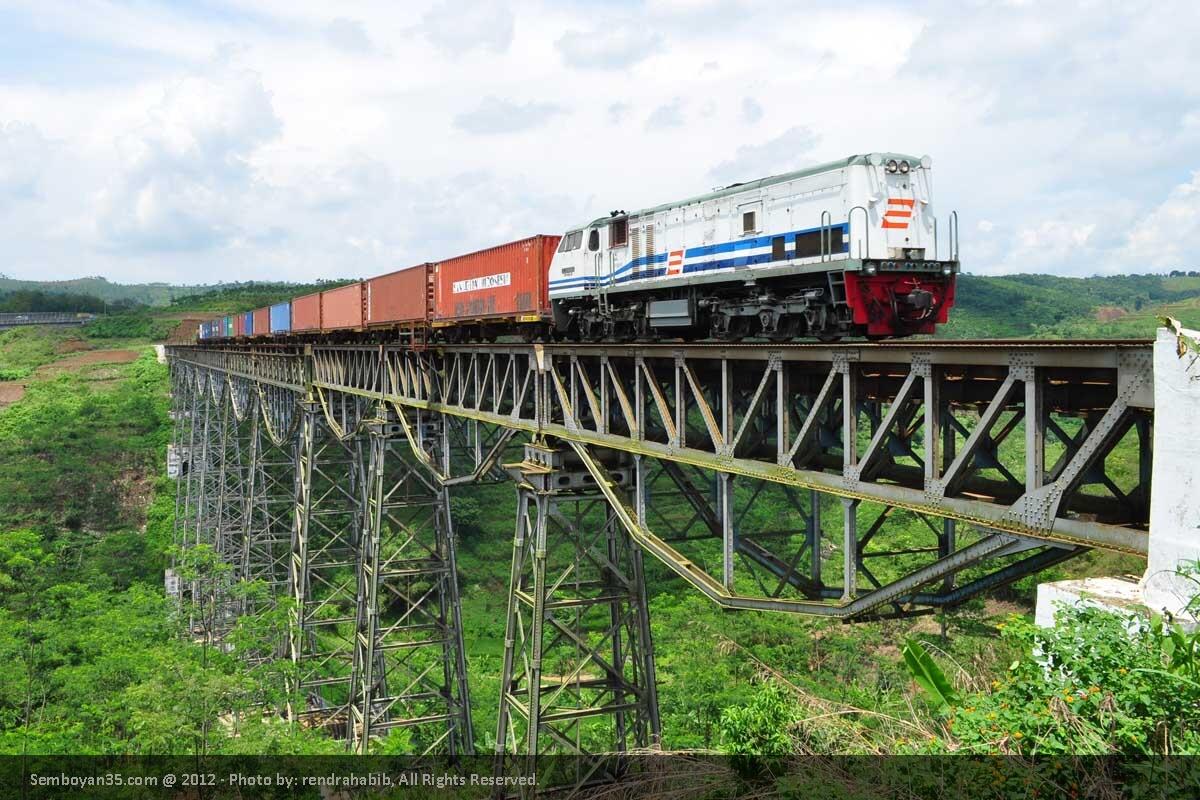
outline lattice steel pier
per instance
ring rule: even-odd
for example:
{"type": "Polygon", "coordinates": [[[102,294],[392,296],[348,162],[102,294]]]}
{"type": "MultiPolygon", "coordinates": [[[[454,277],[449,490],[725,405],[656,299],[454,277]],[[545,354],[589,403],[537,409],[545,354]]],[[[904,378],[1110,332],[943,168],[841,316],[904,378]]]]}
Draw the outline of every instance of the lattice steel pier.
{"type": "MultiPolygon", "coordinates": [[[[217,639],[243,614],[287,596],[293,616],[285,651],[296,665],[297,718],[329,727],[358,751],[395,728],[411,728],[416,749],[470,753],[474,744],[448,491],[476,480],[512,480],[518,497],[497,750],[503,753],[606,752],[653,747],[660,736],[644,572],[655,560],[723,607],[811,614],[854,620],[925,613],[953,605],[1096,547],[1136,554],[1147,552],[1154,405],[1151,346],[1142,342],[921,342],[857,345],[467,345],[415,350],[393,345],[169,347],[176,407],[176,452],[187,453],[176,530],[183,550],[210,543],[232,568],[213,590],[217,639]],[[274,588],[249,604],[228,590],[254,577],[274,588]]],[[[198,589],[185,583],[182,600],[195,607],[198,589]]]]}

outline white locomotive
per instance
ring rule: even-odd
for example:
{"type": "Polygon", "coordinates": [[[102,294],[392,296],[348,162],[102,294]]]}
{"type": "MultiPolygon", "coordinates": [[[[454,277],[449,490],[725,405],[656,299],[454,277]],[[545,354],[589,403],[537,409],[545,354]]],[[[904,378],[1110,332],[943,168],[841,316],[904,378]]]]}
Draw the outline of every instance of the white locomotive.
{"type": "Polygon", "coordinates": [[[848,334],[877,338],[932,332],[951,307],[958,264],[956,220],[952,214],[941,237],[933,214],[931,160],[900,154],[880,153],[854,156],[794,172],[725,187],[703,195],[634,212],[619,211],[564,233],[549,270],[549,294],[557,333],[584,340],[711,336],[724,339],[759,336],[782,340],[806,335],[831,340],[848,334]]]}

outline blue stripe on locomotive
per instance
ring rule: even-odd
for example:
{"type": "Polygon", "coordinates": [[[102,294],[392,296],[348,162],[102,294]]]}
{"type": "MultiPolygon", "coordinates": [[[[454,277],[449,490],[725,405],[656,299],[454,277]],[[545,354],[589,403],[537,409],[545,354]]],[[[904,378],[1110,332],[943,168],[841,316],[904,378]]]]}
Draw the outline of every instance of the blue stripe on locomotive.
{"type": "MultiPolygon", "coordinates": [[[[611,285],[649,278],[660,277],[668,273],[665,267],[646,270],[637,268],[654,264],[660,264],[668,260],[669,253],[665,252],[640,257],[629,262],[609,275],[598,279],[594,275],[554,280],[549,284],[552,289],[576,288],[593,289],[598,282],[611,285]]],[[[773,240],[782,234],[764,236],[684,249],[684,258],[702,257],[770,246],[773,240]]],[[[682,274],[688,274],[719,269],[768,263],[773,260],[771,253],[764,253],[683,265],[682,274]]],[[[840,223],[830,226],[829,230],[840,230],[842,234],[842,253],[849,253],[849,223],[840,223]]],[[[795,245],[796,237],[823,231],[822,227],[794,231],[783,234],[786,244],[795,245]]]]}

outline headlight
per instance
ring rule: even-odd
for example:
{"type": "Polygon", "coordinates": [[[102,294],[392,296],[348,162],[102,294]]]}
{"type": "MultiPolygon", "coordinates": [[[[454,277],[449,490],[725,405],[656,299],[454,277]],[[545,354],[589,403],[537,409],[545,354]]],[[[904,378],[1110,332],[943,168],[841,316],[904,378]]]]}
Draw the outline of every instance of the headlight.
{"type": "Polygon", "coordinates": [[[886,168],[887,172],[895,174],[898,170],[898,162],[894,159],[890,159],[886,164],[886,168]]]}
{"type": "Polygon", "coordinates": [[[906,160],[902,160],[899,165],[899,172],[902,174],[908,174],[911,168],[909,162],[906,160]]]}
{"type": "Polygon", "coordinates": [[[943,267],[942,271],[943,275],[948,276],[952,274],[952,267],[948,265],[943,267]]]}
{"type": "Polygon", "coordinates": [[[868,263],[864,265],[863,271],[868,275],[874,275],[876,272],[876,265],[873,263],[868,263]]]}

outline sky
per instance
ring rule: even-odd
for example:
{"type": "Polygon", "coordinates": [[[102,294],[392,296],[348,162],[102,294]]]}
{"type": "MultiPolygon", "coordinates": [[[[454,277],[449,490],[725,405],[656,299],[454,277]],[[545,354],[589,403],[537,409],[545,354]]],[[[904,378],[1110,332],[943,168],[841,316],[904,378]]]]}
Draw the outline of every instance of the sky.
{"type": "Polygon", "coordinates": [[[521,2],[246,0],[175,1],[0,0],[0,274],[50,280],[98,274],[119,282],[208,283],[225,280],[304,280],[372,275],[538,233],[555,233],[615,209],[636,209],[850,154],[890,151],[933,157],[935,213],[959,212],[963,270],[981,275],[1032,271],[1078,276],[1200,268],[1200,5],[1193,0],[1097,2],[998,0],[831,3],[687,0],[521,2]]]}

